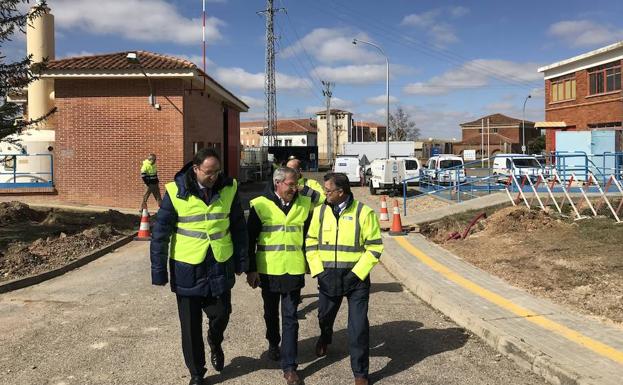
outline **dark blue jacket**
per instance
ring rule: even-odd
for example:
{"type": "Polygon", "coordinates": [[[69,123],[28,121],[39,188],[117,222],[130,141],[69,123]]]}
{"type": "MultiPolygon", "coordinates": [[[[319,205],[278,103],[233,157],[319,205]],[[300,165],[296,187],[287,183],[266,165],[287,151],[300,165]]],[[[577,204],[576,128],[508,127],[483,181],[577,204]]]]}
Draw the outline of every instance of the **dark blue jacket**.
{"type": "MultiPolygon", "coordinates": [[[[238,194],[236,192],[232,205],[229,217],[230,223],[230,230],[234,247],[233,255],[228,261],[221,263],[215,261],[211,247],[208,249],[206,257],[202,263],[195,265],[173,260],[168,258],[170,238],[174,232],[178,217],[169,195],[165,193],[161,206],[158,212],[153,230],[150,250],[152,285],[165,285],[167,281],[167,259],[170,269],[171,290],[181,296],[218,296],[232,288],[235,282],[235,273],[241,273],[247,271],[248,239],[247,229],[243,211],[238,194]]],[[[178,198],[187,199],[191,195],[201,197],[191,163],[187,163],[175,176],[175,182],[178,188],[178,198]]],[[[233,179],[220,175],[213,188],[208,191],[209,205],[219,199],[219,191],[224,187],[233,184],[233,179]]]]}

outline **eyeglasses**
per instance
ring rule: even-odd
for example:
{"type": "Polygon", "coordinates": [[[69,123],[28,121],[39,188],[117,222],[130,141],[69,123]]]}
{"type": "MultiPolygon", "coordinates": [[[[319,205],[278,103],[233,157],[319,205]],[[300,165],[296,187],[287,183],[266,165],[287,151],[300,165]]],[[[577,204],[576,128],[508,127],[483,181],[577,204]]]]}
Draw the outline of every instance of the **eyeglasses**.
{"type": "Polygon", "coordinates": [[[298,188],[298,185],[296,184],[286,184],[286,183],[282,181],[277,183],[285,184],[289,189],[293,190],[298,188]]]}
{"type": "Polygon", "coordinates": [[[221,172],[221,170],[211,171],[206,171],[200,168],[201,167],[196,167],[196,169],[200,171],[205,175],[209,177],[214,177],[218,176],[221,172]]]}
{"type": "Polygon", "coordinates": [[[343,189],[333,189],[335,190],[324,189],[325,194],[328,195],[333,193],[337,191],[341,191],[343,189]]]}

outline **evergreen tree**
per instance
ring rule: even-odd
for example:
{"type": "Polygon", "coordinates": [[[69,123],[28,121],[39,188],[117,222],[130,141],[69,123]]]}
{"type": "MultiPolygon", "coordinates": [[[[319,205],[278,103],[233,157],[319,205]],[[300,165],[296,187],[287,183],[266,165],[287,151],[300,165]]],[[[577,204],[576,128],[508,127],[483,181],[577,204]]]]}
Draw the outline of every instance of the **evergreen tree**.
{"type": "Polygon", "coordinates": [[[10,91],[23,89],[32,81],[37,79],[37,75],[45,66],[45,60],[41,63],[32,63],[32,55],[15,62],[5,62],[6,57],[2,52],[1,46],[10,40],[17,31],[24,33],[28,23],[45,13],[47,6],[46,1],[39,1],[30,12],[23,13],[23,4],[28,4],[31,0],[1,0],[0,5],[0,141],[15,142],[6,138],[14,134],[18,134],[24,130],[35,125],[45,119],[55,111],[48,112],[45,116],[35,119],[24,120],[18,119],[23,116],[23,106],[7,101],[7,96],[10,91]]]}

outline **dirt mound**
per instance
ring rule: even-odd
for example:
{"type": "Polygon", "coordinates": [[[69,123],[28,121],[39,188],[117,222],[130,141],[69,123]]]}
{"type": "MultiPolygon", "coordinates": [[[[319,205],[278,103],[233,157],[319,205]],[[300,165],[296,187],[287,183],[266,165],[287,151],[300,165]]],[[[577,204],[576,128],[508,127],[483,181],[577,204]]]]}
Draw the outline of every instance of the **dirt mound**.
{"type": "Polygon", "coordinates": [[[10,202],[0,202],[0,225],[6,225],[19,222],[36,221],[40,221],[44,218],[46,214],[45,212],[32,209],[26,204],[16,201],[12,201],[10,202]]]}
{"type": "Polygon", "coordinates": [[[30,244],[22,242],[15,242],[9,245],[4,253],[0,255],[0,279],[13,278],[30,275],[62,266],[89,252],[99,248],[123,236],[110,225],[97,225],[74,235],[68,235],[62,233],[57,237],[40,238],[30,244]]]}
{"type": "Polygon", "coordinates": [[[490,235],[506,234],[512,232],[528,232],[556,227],[566,227],[570,225],[563,221],[560,217],[555,215],[549,210],[544,211],[539,209],[528,209],[524,207],[508,207],[493,213],[490,217],[483,221],[484,225],[483,231],[490,235]]]}

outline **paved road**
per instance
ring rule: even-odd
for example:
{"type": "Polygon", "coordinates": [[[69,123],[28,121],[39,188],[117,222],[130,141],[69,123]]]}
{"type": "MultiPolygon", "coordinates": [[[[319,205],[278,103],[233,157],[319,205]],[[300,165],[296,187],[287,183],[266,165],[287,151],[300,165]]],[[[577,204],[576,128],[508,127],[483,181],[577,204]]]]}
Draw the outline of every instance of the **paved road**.
{"type": "MultiPolygon", "coordinates": [[[[186,384],[188,380],[181,353],[174,297],[168,288],[152,287],[149,282],[148,244],[135,242],[76,271],[36,286],[0,296],[0,384],[13,385],[49,384],[54,385],[97,384],[186,384]]],[[[378,384],[544,384],[540,378],[518,367],[404,290],[382,267],[378,266],[373,272],[373,291],[370,308],[371,334],[371,378],[378,384]]],[[[266,360],[263,355],[266,345],[259,293],[238,282],[234,290],[234,310],[225,340],[226,368],[220,375],[209,369],[209,384],[281,384],[283,380],[277,365],[266,360]]],[[[340,310],[335,338],[328,358],[316,359],[313,353],[317,333],[315,285],[309,280],[301,309],[300,370],[308,384],[352,384],[346,342],[345,309],[340,310]]]]}

